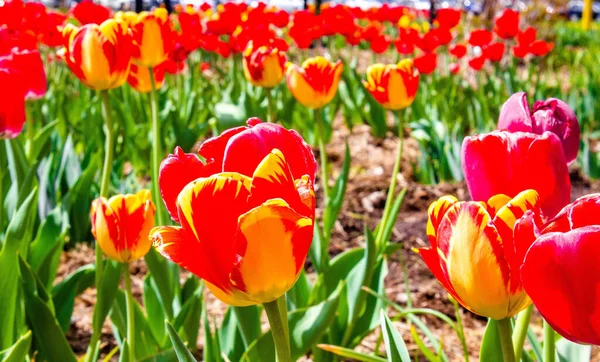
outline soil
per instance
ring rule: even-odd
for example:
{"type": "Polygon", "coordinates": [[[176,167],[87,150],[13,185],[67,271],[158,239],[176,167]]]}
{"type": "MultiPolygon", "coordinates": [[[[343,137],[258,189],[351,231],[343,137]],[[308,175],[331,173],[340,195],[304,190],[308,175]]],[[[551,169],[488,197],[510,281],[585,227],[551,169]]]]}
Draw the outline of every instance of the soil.
{"type": "MultiPolygon", "coordinates": [[[[426,235],[427,206],[442,195],[451,194],[462,200],[468,200],[469,194],[463,182],[428,185],[417,184],[413,179],[412,168],[419,156],[418,147],[414,141],[408,138],[404,142],[404,157],[401,174],[397,175],[399,188],[406,187],[407,191],[392,237],[392,242],[402,244],[401,249],[389,258],[389,274],[386,280],[386,296],[403,307],[408,304],[409,298],[413,307],[428,308],[441,312],[455,320],[455,307],[448,299],[448,295],[412,248],[428,246],[426,235]],[[405,277],[401,261],[405,261],[409,290],[405,289],[405,277]]],[[[332,141],[326,148],[335,178],[339,172],[343,158],[345,141],[349,144],[352,158],[350,178],[343,207],[333,232],[330,253],[334,255],[364,243],[364,225],[374,227],[382,214],[399,140],[390,134],[385,140],[375,139],[369,132],[369,127],[358,126],[350,133],[344,126],[336,127],[332,141]]],[[[95,289],[87,289],[76,301],[75,308],[67,337],[77,355],[85,353],[91,334],[91,325],[95,294],[95,289]]],[[[442,344],[445,351],[451,361],[463,361],[462,347],[455,333],[448,325],[436,318],[424,316],[423,320],[442,344]]],[[[472,360],[478,360],[480,344],[487,320],[461,308],[460,313],[464,325],[469,353],[472,360]]],[[[80,244],[63,254],[58,278],[65,276],[80,266],[94,262],[94,253],[92,248],[84,244],[80,244]]],[[[573,198],[594,192],[600,192],[600,182],[587,180],[577,169],[572,169],[573,198]]],[[[141,300],[142,280],[147,271],[143,260],[132,264],[134,296],[141,300]]],[[[206,299],[209,318],[220,320],[226,307],[207,292],[206,299]]],[[[396,322],[396,325],[413,356],[418,349],[405,322],[396,322]]],[[[115,347],[109,321],[103,330],[102,354],[106,354],[115,347]]],[[[359,349],[363,351],[374,351],[380,333],[376,332],[364,340],[359,349]]],[[[539,316],[534,316],[535,328],[541,332],[541,321],[539,316]]],[[[600,350],[594,349],[594,359],[600,358],[600,350]]],[[[316,181],[317,195],[320,195],[320,181],[316,181]]],[[[199,348],[202,348],[202,336],[199,337],[199,348]]],[[[317,215],[321,215],[321,210],[317,210],[317,215]]]]}

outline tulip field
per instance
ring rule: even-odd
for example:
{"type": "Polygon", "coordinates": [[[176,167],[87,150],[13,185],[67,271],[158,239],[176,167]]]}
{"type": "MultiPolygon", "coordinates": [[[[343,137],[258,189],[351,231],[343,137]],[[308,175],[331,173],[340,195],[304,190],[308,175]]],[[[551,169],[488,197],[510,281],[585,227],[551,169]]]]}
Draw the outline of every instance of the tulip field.
{"type": "Polygon", "coordinates": [[[391,3],[371,8],[328,2],[289,12],[261,2],[159,6],[143,12],[117,11],[90,0],[57,9],[36,1],[0,0],[0,362],[191,362],[389,361],[576,362],[600,361],[600,107],[600,27],[591,21],[591,1],[580,22],[566,19],[559,9],[534,3],[518,10],[500,7],[479,14],[451,8],[419,10],[391,3]]]}

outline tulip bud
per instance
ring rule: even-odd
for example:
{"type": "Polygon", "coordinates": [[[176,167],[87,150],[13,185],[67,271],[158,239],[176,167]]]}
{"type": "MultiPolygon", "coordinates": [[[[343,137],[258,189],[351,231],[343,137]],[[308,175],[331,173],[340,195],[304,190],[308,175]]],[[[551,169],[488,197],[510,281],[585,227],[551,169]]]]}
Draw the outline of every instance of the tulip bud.
{"type": "Polygon", "coordinates": [[[546,131],[552,132],[559,136],[562,142],[565,157],[568,163],[573,162],[577,157],[580,144],[580,127],[576,116],[573,110],[563,101],[555,98],[551,98],[544,101],[536,101],[533,107],[533,122],[532,129],[534,133],[541,134],[546,131]]]}
{"type": "Polygon", "coordinates": [[[244,73],[247,80],[254,85],[259,87],[272,88],[278,85],[282,80],[284,76],[286,59],[285,53],[274,47],[265,45],[257,48],[252,47],[254,42],[250,41],[247,46],[244,52],[243,63],[244,73]]]}
{"type": "Polygon", "coordinates": [[[323,57],[318,56],[304,61],[301,67],[294,64],[289,65],[286,70],[286,78],[289,89],[298,102],[308,108],[315,109],[321,108],[331,102],[336,94],[343,67],[343,63],[340,61],[332,63],[323,57]]]}
{"type": "Polygon", "coordinates": [[[371,65],[367,70],[367,80],[363,82],[364,86],[371,94],[384,108],[392,110],[398,110],[410,106],[414,100],[418,89],[419,81],[419,72],[413,65],[412,60],[406,59],[396,64],[388,64],[390,65],[377,64],[371,65]]]}

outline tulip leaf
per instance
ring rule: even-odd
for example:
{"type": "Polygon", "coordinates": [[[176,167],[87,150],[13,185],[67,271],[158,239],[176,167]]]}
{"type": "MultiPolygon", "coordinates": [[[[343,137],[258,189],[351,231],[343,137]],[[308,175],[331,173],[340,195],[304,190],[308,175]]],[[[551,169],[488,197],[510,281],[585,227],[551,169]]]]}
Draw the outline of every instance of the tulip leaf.
{"type": "Polygon", "coordinates": [[[502,348],[500,342],[500,336],[498,328],[498,322],[495,320],[490,318],[485,331],[480,349],[480,358],[482,361],[497,362],[503,362],[503,357],[502,348]]]}
{"type": "Polygon", "coordinates": [[[0,254],[0,302],[0,327],[0,348],[4,349],[9,347],[13,344],[20,332],[21,326],[17,316],[20,305],[19,273],[17,271],[19,267],[18,256],[18,251],[24,249],[31,240],[34,216],[35,215],[37,190],[35,189],[19,208],[9,224],[0,254]]]}
{"type": "Polygon", "coordinates": [[[351,157],[348,145],[346,142],[344,160],[340,174],[338,177],[334,186],[330,191],[330,197],[328,200],[323,216],[323,227],[327,243],[329,243],[329,238],[340,211],[343,203],[349,176],[351,157]]]}
{"type": "MultiPolygon", "coordinates": [[[[176,353],[174,349],[170,348],[170,349],[165,350],[153,356],[138,360],[138,362],[172,362],[176,360],[177,358],[176,353]]],[[[166,326],[165,329],[166,331],[166,326]]]]}
{"type": "MultiPolygon", "coordinates": [[[[325,301],[310,307],[293,311],[288,314],[288,318],[290,335],[290,341],[292,360],[296,360],[310,351],[310,350],[325,333],[334,320],[337,312],[341,294],[346,286],[341,282],[332,295],[325,301]]],[[[264,334],[252,344],[239,361],[245,361],[258,362],[256,361],[270,362],[275,360],[275,349],[271,331],[264,334]]]]}
{"type": "Polygon", "coordinates": [[[558,362],[590,362],[592,354],[592,347],[589,345],[583,345],[574,343],[566,339],[563,338],[556,342],[556,350],[558,354],[558,362]]]}
{"type": "Polygon", "coordinates": [[[32,338],[32,334],[30,330],[22,336],[9,348],[0,352],[0,362],[20,362],[25,361],[30,349],[32,338]]]}
{"type": "Polygon", "coordinates": [[[117,293],[120,280],[122,267],[120,263],[111,260],[107,260],[104,267],[100,284],[97,288],[98,289],[96,305],[94,309],[93,324],[95,330],[100,330],[113,304],[117,293]]]}
{"type": "Polygon", "coordinates": [[[68,216],[59,206],[49,214],[43,222],[34,241],[30,244],[30,248],[28,258],[29,263],[43,283],[47,289],[50,289],[54,280],[60,260],[60,256],[65,240],[64,236],[66,235],[68,227],[68,216]]]}
{"type": "Polygon", "coordinates": [[[203,320],[205,341],[204,345],[203,356],[203,360],[206,362],[221,362],[221,350],[219,341],[219,337],[217,329],[215,327],[215,333],[211,332],[210,322],[209,321],[206,308],[204,308],[203,313],[203,320]]]}
{"type": "Polygon", "coordinates": [[[42,284],[28,264],[20,256],[19,261],[19,267],[21,274],[21,282],[24,293],[24,299],[27,318],[33,332],[34,340],[34,344],[39,351],[40,357],[35,360],[45,361],[76,362],[76,358],[55,316],[52,300],[42,284]]]}
{"type": "Polygon", "coordinates": [[[147,322],[154,338],[162,347],[168,343],[168,338],[164,321],[166,317],[155,281],[149,274],[144,278],[143,291],[143,304],[145,308],[147,317],[147,322]]]}
{"type": "Polygon", "coordinates": [[[390,362],[411,362],[411,359],[405,344],[401,336],[383,310],[380,311],[381,327],[387,355],[387,360],[390,362]]]}
{"type": "Polygon", "coordinates": [[[286,293],[287,297],[286,299],[289,310],[293,310],[307,307],[310,293],[311,289],[311,285],[305,272],[302,269],[296,282],[292,288],[286,293]]]}
{"type": "Polygon", "coordinates": [[[128,344],[126,340],[122,343],[121,348],[121,350],[119,360],[119,362],[129,362],[131,361],[130,357],[129,346],[129,342],[128,344]]]}
{"type": "Polygon", "coordinates": [[[320,344],[316,346],[321,349],[332,353],[336,355],[344,358],[358,361],[363,362],[386,362],[387,360],[383,358],[377,356],[364,354],[364,353],[357,352],[351,349],[346,348],[332,345],[320,344]]]}
{"type": "Polygon", "coordinates": [[[220,327],[216,333],[221,346],[221,353],[225,355],[231,360],[239,361],[242,356],[249,345],[261,335],[260,324],[260,312],[257,306],[250,306],[252,307],[229,308],[226,312],[220,327]],[[247,337],[244,336],[243,328],[246,328],[247,337]],[[255,329],[258,325],[258,330],[255,329]]]}
{"type": "Polygon", "coordinates": [[[62,330],[66,333],[70,325],[74,304],[75,297],[81,294],[84,290],[93,285],[95,274],[95,265],[89,264],[79,268],[53,287],[52,292],[56,315],[62,330]]]}
{"type": "Polygon", "coordinates": [[[176,331],[173,327],[169,322],[165,320],[166,329],[169,335],[179,362],[197,362],[193,356],[179,336],[176,331]]]}
{"type": "Polygon", "coordinates": [[[310,247],[309,252],[309,257],[318,273],[324,273],[328,266],[329,262],[329,256],[328,251],[329,243],[323,234],[322,230],[316,221],[314,224],[314,229],[313,240],[310,247]]]}
{"type": "Polygon", "coordinates": [[[29,159],[32,163],[39,159],[41,152],[46,145],[50,137],[55,130],[58,120],[54,120],[46,125],[38,131],[31,146],[30,145],[29,159]]]}
{"type": "Polygon", "coordinates": [[[429,362],[437,362],[441,361],[441,358],[439,357],[427,347],[417,332],[415,327],[411,325],[410,328],[411,335],[416,344],[421,352],[429,362]]]}
{"type": "Polygon", "coordinates": [[[191,275],[183,289],[184,292],[187,286],[191,286],[196,288],[193,294],[185,297],[183,306],[177,315],[173,323],[174,328],[178,331],[183,329],[187,344],[190,346],[190,350],[195,351],[200,327],[200,323],[203,306],[203,288],[195,276],[191,275]]]}
{"type": "Polygon", "coordinates": [[[173,303],[178,285],[174,284],[173,278],[170,277],[172,273],[169,263],[165,258],[159,257],[158,253],[152,247],[144,258],[147,264],[151,276],[154,280],[156,284],[161,302],[165,313],[169,319],[173,319],[173,303]]]}

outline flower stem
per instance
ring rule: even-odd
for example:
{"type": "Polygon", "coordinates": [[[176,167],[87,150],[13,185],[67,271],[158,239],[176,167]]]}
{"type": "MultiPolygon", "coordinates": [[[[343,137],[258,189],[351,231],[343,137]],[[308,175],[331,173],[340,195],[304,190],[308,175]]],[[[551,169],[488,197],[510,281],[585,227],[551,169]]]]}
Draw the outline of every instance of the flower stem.
{"type": "Polygon", "coordinates": [[[325,146],[325,137],[321,109],[315,109],[314,112],[315,123],[316,123],[318,134],[318,140],[320,157],[321,165],[321,176],[323,188],[324,198],[324,204],[326,208],[329,198],[329,191],[327,169],[327,156],[325,146]]]}
{"type": "Polygon", "coordinates": [[[165,225],[164,215],[159,185],[158,183],[161,152],[161,139],[159,122],[158,117],[158,103],[156,85],[156,81],[155,83],[153,68],[149,67],[151,87],[150,97],[151,109],[152,131],[152,137],[153,141],[152,146],[152,182],[153,200],[157,208],[156,217],[157,225],[165,225]]]}
{"type": "Polygon", "coordinates": [[[134,346],[134,332],[135,324],[134,303],[131,284],[131,279],[130,272],[129,263],[123,263],[123,271],[126,295],[126,307],[127,329],[126,333],[129,350],[130,362],[134,362],[135,358],[134,357],[135,353],[134,346]]]}
{"type": "MultiPolygon", "coordinates": [[[[464,326],[462,321],[461,310],[458,302],[452,297],[449,297],[450,300],[454,306],[455,310],[456,322],[457,329],[456,331],[461,342],[462,349],[465,362],[469,362],[469,353],[466,339],[464,331],[464,326]]],[[[405,273],[406,276],[406,270],[405,273]]]]}
{"type": "Polygon", "coordinates": [[[266,94],[268,105],[268,115],[267,121],[273,123],[275,122],[274,103],[273,99],[272,90],[271,88],[266,88],[266,94]]]}
{"type": "Polygon", "coordinates": [[[284,293],[281,297],[274,301],[263,304],[265,311],[266,311],[275,345],[277,356],[277,362],[292,362],[290,347],[289,328],[287,316],[286,296],[284,293]]]}
{"type": "Polygon", "coordinates": [[[543,348],[544,362],[554,362],[556,353],[555,340],[555,333],[551,326],[544,320],[543,333],[543,348]]]}
{"type": "Polygon", "coordinates": [[[523,348],[527,334],[528,329],[532,314],[533,309],[533,305],[530,305],[529,307],[522,311],[519,315],[517,319],[513,336],[514,352],[516,361],[520,361],[522,356],[523,348]]]}
{"type": "Polygon", "coordinates": [[[503,362],[516,362],[515,357],[513,345],[512,340],[512,333],[511,318],[505,318],[498,321],[498,328],[503,356],[503,362]]]}
{"type": "MultiPolygon", "coordinates": [[[[32,152],[35,135],[34,126],[34,117],[33,113],[31,109],[33,105],[29,102],[27,102],[26,107],[26,122],[27,130],[26,135],[27,137],[26,154],[28,158],[31,158],[31,152],[32,152]]],[[[29,159],[33,162],[34,160],[29,159]]]]}
{"type": "Polygon", "coordinates": [[[392,206],[394,202],[395,191],[397,182],[397,176],[400,171],[401,164],[403,153],[404,125],[402,111],[397,111],[398,119],[398,134],[399,140],[397,152],[397,155],[392,173],[390,184],[382,217],[378,227],[375,242],[378,250],[382,250],[384,241],[382,239],[384,232],[384,227],[387,223],[392,206]]]}

